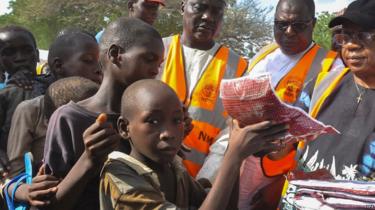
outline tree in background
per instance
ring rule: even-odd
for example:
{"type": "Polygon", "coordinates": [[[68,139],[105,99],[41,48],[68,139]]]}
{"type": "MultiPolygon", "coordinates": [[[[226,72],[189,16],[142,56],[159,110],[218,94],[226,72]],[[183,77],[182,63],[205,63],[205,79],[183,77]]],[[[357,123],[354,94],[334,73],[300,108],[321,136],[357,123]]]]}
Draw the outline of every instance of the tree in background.
{"type": "Polygon", "coordinates": [[[313,40],[318,44],[328,50],[331,49],[332,34],[330,28],[329,30],[328,25],[331,19],[335,18],[335,14],[332,14],[327,12],[323,12],[318,15],[316,24],[314,29],[313,36],[313,40]]]}
{"type": "MultiPolygon", "coordinates": [[[[34,34],[38,42],[38,46],[43,49],[48,49],[49,45],[60,30],[67,27],[80,27],[94,34],[104,28],[111,21],[121,16],[127,16],[127,0],[10,0],[11,13],[6,15],[0,16],[0,25],[11,24],[18,24],[29,28],[34,34]]],[[[218,41],[224,43],[232,49],[246,57],[250,57],[261,47],[272,40],[272,30],[271,23],[266,18],[271,8],[264,8],[259,4],[258,0],[228,0],[228,8],[225,15],[223,29],[218,41]]],[[[182,32],[181,0],[167,0],[167,6],[161,10],[159,18],[155,25],[163,37],[182,32]]]]}
{"type": "Polygon", "coordinates": [[[270,12],[272,8],[265,8],[261,7],[259,1],[246,0],[236,4],[229,5],[228,9],[227,9],[222,32],[219,38],[219,41],[229,46],[238,53],[250,59],[259,49],[263,47],[269,43],[273,40],[273,36],[272,25],[268,19],[267,21],[267,16],[270,12]]]}

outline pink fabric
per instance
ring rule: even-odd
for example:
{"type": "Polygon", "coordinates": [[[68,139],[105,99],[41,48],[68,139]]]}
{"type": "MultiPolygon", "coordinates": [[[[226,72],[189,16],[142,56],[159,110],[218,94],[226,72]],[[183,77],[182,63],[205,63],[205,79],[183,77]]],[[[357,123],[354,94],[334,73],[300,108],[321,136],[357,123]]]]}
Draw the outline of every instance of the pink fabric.
{"type": "Polygon", "coordinates": [[[271,183],[276,179],[274,178],[264,177],[261,166],[260,158],[258,158],[253,156],[249,156],[248,158],[244,160],[241,169],[240,177],[240,181],[239,204],[238,203],[239,210],[247,210],[251,209],[251,205],[254,195],[261,189],[271,183]]]}
{"type": "Polygon", "coordinates": [[[225,109],[231,117],[238,120],[243,125],[248,125],[267,120],[272,120],[280,123],[285,122],[289,124],[289,133],[282,139],[286,142],[296,142],[300,140],[312,140],[324,133],[340,133],[331,126],[326,126],[322,123],[312,118],[301,109],[289,105],[279,100],[270,84],[270,75],[263,75],[255,78],[245,77],[228,80],[223,80],[221,84],[220,94],[225,109]]]}

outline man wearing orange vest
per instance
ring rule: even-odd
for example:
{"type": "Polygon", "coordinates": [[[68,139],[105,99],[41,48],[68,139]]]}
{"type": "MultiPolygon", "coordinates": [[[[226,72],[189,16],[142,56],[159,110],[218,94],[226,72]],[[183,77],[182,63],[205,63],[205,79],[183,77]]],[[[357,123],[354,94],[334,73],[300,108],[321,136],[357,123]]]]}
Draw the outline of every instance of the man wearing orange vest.
{"type": "MultiPolygon", "coordinates": [[[[312,41],[312,37],[313,29],[316,21],[315,14],[315,6],[313,0],[280,0],[276,9],[274,24],[274,35],[276,43],[271,44],[265,47],[250,61],[248,73],[251,77],[266,73],[271,74],[271,83],[281,100],[290,104],[295,104],[299,99],[304,100],[302,89],[315,78],[318,73],[322,71],[332,71],[341,70],[344,66],[341,60],[337,57],[337,53],[332,51],[327,51],[312,41]]],[[[278,179],[280,174],[284,172],[280,166],[283,165],[270,159],[267,154],[270,151],[265,151],[255,156],[249,157],[245,163],[244,167],[251,168],[251,170],[244,170],[241,176],[240,185],[240,209],[250,207],[250,202],[258,190],[278,179]]],[[[198,178],[207,178],[212,182],[215,176],[219,163],[227,144],[228,136],[222,136],[210,149],[210,154],[200,173],[198,174],[198,178]]]]}
{"type": "Polygon", "coordinates": [[[235,78],[243,75],[247,68],[247,61],[226,47],[216,43],[214,39],[218,33],[222,23],[224,11],[226,4],[225,0],[182,0],[183,30],[182,34],[164,38],[165,51],[165,59],[160,76],[161,80],[165,82],[175,90],[179,98],[187,108],[192,119],[193,129],[185,139],[183,144],[192,150],[184,154],[185,158],[184,163],[188,171],[193,177],[197,174],[205,160],[211,144],[215,142],[216,138],[222,129],[226,127],[226,116],[219,94],[220,81],[224,78],[235,78]]]}

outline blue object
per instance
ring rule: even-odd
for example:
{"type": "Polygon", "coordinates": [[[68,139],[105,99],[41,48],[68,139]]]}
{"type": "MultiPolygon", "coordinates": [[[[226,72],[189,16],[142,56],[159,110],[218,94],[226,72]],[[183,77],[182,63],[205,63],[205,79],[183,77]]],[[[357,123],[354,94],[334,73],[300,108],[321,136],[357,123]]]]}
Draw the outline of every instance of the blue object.
{"type": "Polygon", "coordinates": [[[6,88],[4,87],[6,86],[5,83],[0,83],[0,89],[6,88]]]}
{"type": "Polygon", "coordinates": [[[29,152],[25,153],[24,157],[25,167],[25,172],[20,174],[14,178],[6,185],[4,189],[4,193],[7,205],[9,210],[25,210],[28,208],[28,204],[22,203],[16,203],[14,200],[15,192],[22,182],[26,182],[27,184],[31,184],[32,182],[32,162],[31,153],[29,152]],[[10,186],[15,183],[15,185],[10,197],[8,191],[10,186]]]}
{"type": "Polygon", "coordinates": [[[99,32],[98,32],[95,37],[97,41],[97,43],[99,43],[104,32],[104,30],[103,30],[99,32]]]}

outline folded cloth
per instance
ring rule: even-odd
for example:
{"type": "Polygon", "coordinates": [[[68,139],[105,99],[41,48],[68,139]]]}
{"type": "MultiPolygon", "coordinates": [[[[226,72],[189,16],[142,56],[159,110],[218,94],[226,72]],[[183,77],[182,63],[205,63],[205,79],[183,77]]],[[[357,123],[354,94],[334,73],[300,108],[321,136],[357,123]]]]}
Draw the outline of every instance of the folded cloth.
{"type": "Polygon", "coordinates": [[[220,89],[220,95],[225,109],[231,117],[239,121],[242,126],[253,124],[263,121],[270,120],[281,123],[287,123],[289,126],[289,133],[281,140],[285,140],[285,143],[290,142],[296,142],[302,140],[312,140],[324,133],[330,133],[334,134],[339,133],[336,129],[331,126],[327,126],[311,117],[301,109],[287,104],[281,101],[277,96],[271,85],[269,75],[261,75],[255,78],[245,77],[222,81],[220,89]]]}

